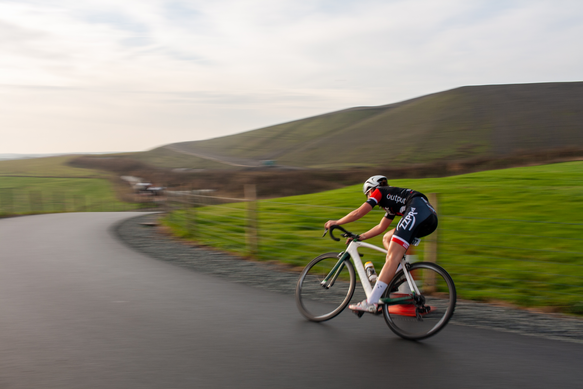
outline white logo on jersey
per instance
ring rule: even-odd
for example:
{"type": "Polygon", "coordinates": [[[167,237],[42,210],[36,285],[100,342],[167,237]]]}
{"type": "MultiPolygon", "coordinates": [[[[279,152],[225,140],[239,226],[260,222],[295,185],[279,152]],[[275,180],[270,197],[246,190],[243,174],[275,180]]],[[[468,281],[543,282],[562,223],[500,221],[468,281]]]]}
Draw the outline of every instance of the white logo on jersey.
{"type": "Polygon", "coordinates": [[[409,229],[411,231],[414,226],[416,222],[416,218],[414,217],[419,213],[415,212],[415,208],[411,208],[410,212],[405,216],[401,219],[397,228],[409,229]]]}
{"type": "Polygon", "coordinates": [[[400,196],[388,194],[387,197],[387,199],[394,201],[398,203],[406,204],[405,203],[405,198],[401,198],[400,196]]]}

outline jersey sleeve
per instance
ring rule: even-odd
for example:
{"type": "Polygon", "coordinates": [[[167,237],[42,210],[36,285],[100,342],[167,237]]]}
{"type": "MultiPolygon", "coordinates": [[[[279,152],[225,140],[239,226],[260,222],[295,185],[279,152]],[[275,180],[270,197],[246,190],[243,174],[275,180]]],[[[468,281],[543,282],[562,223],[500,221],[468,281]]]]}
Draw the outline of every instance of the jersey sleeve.
{"type": "Polygon", "coordinates": [[[382,195],[379,189],[377,188],[372,192],[366,202],[374,208],[377,204],[378,205],[382,197],[382,195]]]}

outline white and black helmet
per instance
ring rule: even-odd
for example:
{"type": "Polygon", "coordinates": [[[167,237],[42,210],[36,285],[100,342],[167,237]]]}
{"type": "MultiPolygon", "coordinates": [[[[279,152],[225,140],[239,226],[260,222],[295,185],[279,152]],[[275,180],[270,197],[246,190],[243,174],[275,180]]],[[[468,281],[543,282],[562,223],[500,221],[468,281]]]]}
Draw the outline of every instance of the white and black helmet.
{"type": "Polygon", "coordinates": [[[376,188],[380,186],[387,186],[387,178],[384,176],[380,175],[376,175],[371,177],[364,183],[363,188],[363,193],[366,195],[372,189],[376,188]]]}

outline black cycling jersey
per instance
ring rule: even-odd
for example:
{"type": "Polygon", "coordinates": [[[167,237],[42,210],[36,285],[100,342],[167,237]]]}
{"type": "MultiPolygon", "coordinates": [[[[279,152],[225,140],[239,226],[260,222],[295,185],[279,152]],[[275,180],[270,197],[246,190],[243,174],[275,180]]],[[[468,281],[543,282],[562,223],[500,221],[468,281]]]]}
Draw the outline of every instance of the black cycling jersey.
{"type": "Polygon", "coordinates": [[[396,216],[403,216],[404,213],[412,199],[416,197],[424,197],[427,201],[427,197],[423,194],[414,190],[389,186],[383,186],[375,189],[370,195],[366,203],[370,204],[373,208],[377,205],[386,211],[385,217],[392,220],[396,216]]]}
{"type": "Polygon", "coordinates": [[[385,218],[393,220],[395,216],[403,216],[396,227],[391,240],[408,249],[411,242],[416,238],[420,238],[428,235],[436,229],[438,224],[438,219],[434,208],[430,205],[426,196],[419,192],[409,189],[388,186],[384,187],[379,187],[372,192],[366,202],[372,206],[378,205],[386,210],[385,218]]]}

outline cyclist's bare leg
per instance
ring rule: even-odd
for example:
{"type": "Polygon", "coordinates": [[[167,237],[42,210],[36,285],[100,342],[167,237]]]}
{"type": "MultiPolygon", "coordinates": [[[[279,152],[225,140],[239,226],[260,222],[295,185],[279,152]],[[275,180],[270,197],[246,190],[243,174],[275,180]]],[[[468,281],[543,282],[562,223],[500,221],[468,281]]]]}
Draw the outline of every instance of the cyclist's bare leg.
{"type": "Polygon", "coordinates": [[[389,283],[392,279],[399,265],[401,260],[406,253],[407,249],[395,242],[391,240],[395,230],[393,229],[386,233],[383,238],[383,244],[387,251],[386,261],[372,290],[372,292],[368,299],[358,304],[352,304],[348,307],[351,309],[360,311],[365,310],[369,312],[376,311],[377,304],[389,283]],[[372,306],[376,307],[370,310],[372,306]]]}
{"type": "Polygon", "coordinates": [[[386,289],[389,283],[392,279],[399,265],[401,259],[406,252],[406,249],[398,243],[391,241],[389,245],[386,261],[368,299],[357,305],[359,306],[351,305],[349,308],[353,309],[370,311],[372,310],[376,310],[377,305],[380,298],[386,289]],[[374,306],[376,308],[370,308],[374,306]]]}
{"type": "Polygon", "coordinates": [[[392,229],[386,233],[383,237],[383,245],[385,248],[385,249],[389,250],[389,248],[395,229],[392,229]]]}
{"type": "Polygon", "coordinates": [[[402,246],[396,242],[391,241],[388,248],[388,254],[387,252],[386,262],[381,271],[378,278],[381,281],[387,284],[392,280],[399,265],[401,260],[405,254],[407,250],[402,246]]]}

